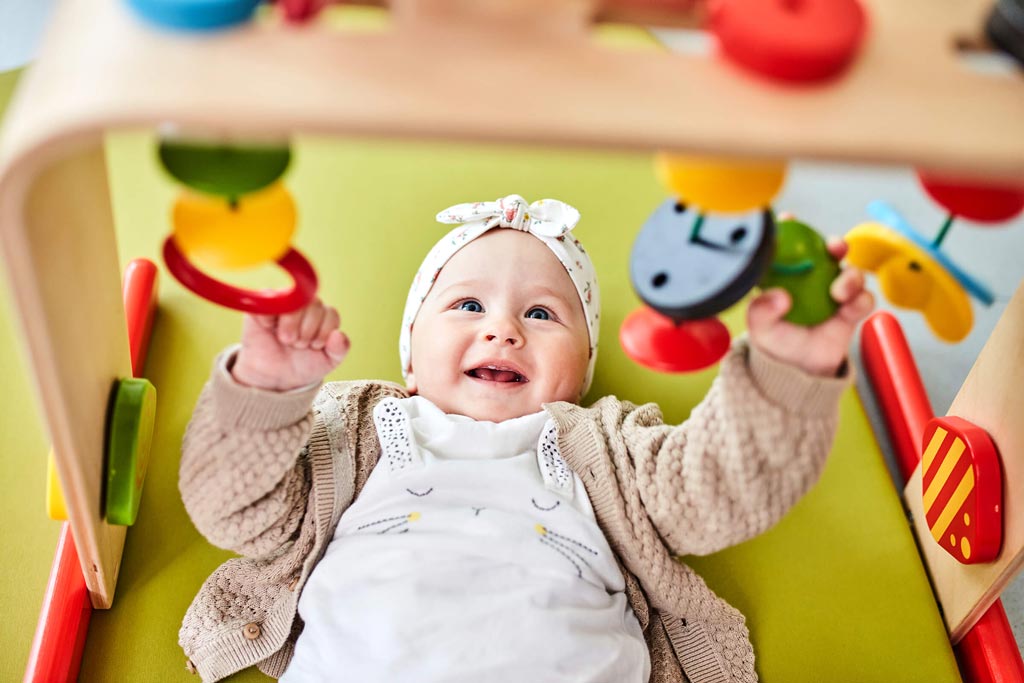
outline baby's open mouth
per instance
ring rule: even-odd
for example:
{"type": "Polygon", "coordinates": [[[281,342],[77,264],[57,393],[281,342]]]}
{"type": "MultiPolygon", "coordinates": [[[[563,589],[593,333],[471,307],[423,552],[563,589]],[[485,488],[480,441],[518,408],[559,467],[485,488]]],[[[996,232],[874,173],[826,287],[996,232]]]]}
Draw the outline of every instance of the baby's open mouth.
{"type": "Polygon", "coordinates": [[[478,379],[489,381],[505,383],[524,383],[529,381],[525,376],[518,372],[509,368],[499,366],[490,365],[469,370],[465,374],[478,379]]]}

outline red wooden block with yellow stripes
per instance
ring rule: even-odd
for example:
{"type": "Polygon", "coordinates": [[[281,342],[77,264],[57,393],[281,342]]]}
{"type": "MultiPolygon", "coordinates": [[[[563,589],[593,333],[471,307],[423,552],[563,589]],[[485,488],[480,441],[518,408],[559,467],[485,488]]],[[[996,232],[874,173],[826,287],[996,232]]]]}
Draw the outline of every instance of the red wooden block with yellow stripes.
{"type": "Polygon", "coordinates": [[[984,430],[962,418],[947,416],[933,418],[925,428],[923,441],[922,470],[923,505],[927,523],[933,537],[943,549],[964,565],[993,561],[999,553],[1002,541],[1002,476],[999,457],[993,442],[984,430]]]}

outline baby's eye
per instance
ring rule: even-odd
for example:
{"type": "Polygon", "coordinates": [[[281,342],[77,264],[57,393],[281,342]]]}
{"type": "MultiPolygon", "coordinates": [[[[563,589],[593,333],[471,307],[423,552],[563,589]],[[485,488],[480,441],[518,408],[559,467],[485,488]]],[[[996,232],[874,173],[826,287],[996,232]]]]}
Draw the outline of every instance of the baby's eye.
{"type": "Polygon", "coordinates": [[[461,310],[477,313],[484,311],[483,310],[482,306],[478,301],[474,300],[467,300],[460,303],[458,308],[461,310]]]}
{"type": "Polygon", "coordinates": [[[551,318],[550,313],[546,309],[539,307],[534,307],[527,312],[526,317],[536,319],[543,320],[547,320],[551,318]]]}

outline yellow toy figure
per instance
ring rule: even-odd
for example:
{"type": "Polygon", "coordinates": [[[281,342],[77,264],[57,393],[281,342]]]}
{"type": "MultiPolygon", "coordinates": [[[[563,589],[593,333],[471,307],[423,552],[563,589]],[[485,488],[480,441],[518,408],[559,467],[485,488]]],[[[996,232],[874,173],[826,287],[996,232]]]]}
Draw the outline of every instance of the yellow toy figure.
{"type": "Polygon", "coordinates": [[[957,266],[940,248],[956,217],[960,216],[984,224],[994,224],[1011,219],[1024,211],[1024,186],[984,183],[919,170],[916,175],[926,193],[949,213],[934,240],[927,240],[895,210],[884,202],[874,201],[868,207],[868,213],[877,221],[856,226],[845,238],[850,248],[848,258],[853,265],[876,274],[885,297],[896,306],[921,311],[934,334],[946,342],[958,342],[968,335],[973,325],[973,314],[968,298],[969,293],[987,306],[993,303],[994,297],[988,289],[957,266]]]}
{"type": "Polygon", "coordinates": [[[973,311],[966,291],[933,256],[898,234],[885,224],[871,222],[857,225],[845,237],[850,248],[847,258],[855,266],[876,275],[883,295],[894,306],[921,311],[934,335],[945,341],[955,343],[967,336],[973,325],[973,311]]]}

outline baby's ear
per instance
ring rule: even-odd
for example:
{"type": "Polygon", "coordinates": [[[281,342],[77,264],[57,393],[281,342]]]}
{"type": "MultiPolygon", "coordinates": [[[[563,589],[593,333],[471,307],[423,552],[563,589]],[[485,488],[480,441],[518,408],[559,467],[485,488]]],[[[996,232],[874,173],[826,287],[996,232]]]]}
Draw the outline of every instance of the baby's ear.
{"type": "Polygon", "coordinates": [[[417,387],[414,373],[410,370],[406,375],[406,389],[410,395],[415,395],[417,392],[417,387]]]}

